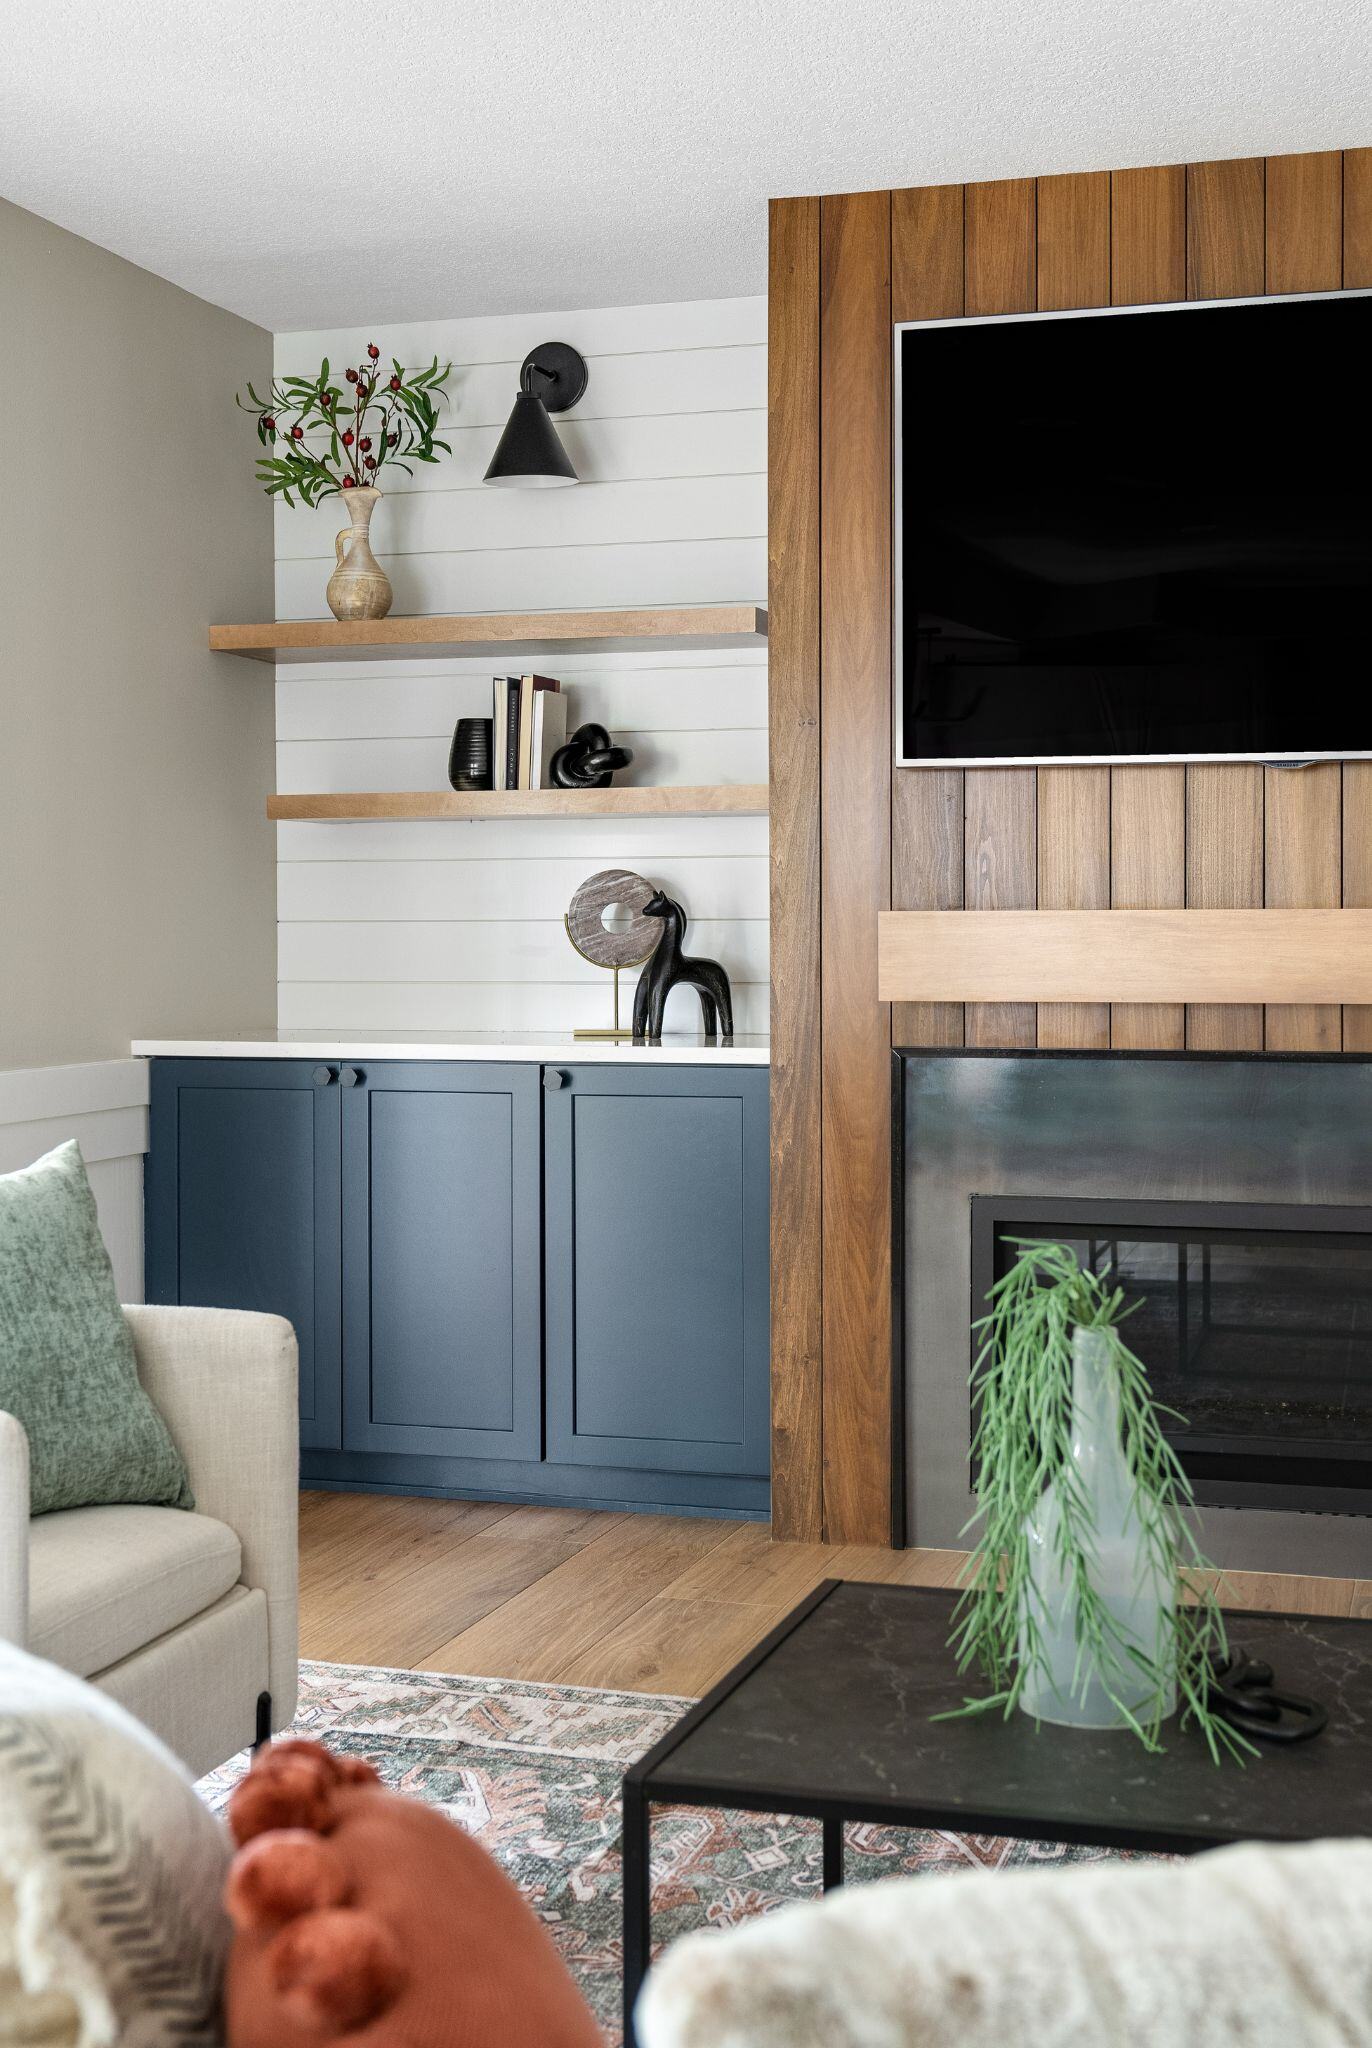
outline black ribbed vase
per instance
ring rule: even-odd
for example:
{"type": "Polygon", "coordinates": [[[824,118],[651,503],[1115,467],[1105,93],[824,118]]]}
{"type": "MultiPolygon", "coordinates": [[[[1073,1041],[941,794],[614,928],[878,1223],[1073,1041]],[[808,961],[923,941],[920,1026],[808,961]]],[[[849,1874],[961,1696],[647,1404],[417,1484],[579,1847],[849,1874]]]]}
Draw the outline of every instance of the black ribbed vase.
{"type": "Polygon", "coordinates": [[[458,719],[451,746],[448,767],[448,778],[453,789],[461,791],[489,790],[493,787],[492,766],[492,721],[487,718],[470,717],[458,719]]]}

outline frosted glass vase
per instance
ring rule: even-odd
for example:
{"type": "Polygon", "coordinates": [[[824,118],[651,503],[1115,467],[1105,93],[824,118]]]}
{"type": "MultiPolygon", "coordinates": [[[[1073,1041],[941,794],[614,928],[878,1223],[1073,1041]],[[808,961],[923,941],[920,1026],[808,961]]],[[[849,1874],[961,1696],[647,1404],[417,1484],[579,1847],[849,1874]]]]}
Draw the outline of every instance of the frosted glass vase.
{"type": "MultiPolygon", "coordinates": [[[[1044,1656],[1027,1670],[1019,1705],[1036,1718],[1060,1725],[1099,1729],[1127,1726],[1110,1695],[1151,1719],[1156,1693],[1128,1654],[1132,1644],[1154,1661],[1174,1656],[1171,1620],[1177,1581],[1175,1554],[1160,1559],[1143,1544],[1133,1504],[1133,1483],[1122,1445],[1118,1388],[1108,1333],[1080,1327],[1073,1332],[1073,1404],[1070,1457],[1076,1483],[1085,1497],[1096,1540],[1087,1567],[1090,1582],[1113,1616],[1120,1638],[1106,1647],[1100,1665],[1088,1654],[1079,1657],[1077,1627],[1078,1599],[1059,1557],[1061,1479],[1051,1482],[1028,1521],[1030,1568],[1026,1605],[1035,1617],[1044,1656]]],[[[1176,1709],[1175,1684],[1170,1682],[1161,1707],[1163,1719],[1176,1709]]]]}

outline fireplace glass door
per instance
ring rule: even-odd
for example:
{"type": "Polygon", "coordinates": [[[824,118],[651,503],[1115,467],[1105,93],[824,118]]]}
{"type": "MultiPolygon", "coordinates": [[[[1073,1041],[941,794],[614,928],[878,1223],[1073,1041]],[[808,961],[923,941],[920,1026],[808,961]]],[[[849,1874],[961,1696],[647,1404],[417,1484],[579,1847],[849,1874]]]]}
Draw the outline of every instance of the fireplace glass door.
{"type": "Polygon", "coordinates": [[[1013,1263],[1015,1238],[1050,1238],[1070,1244],[1083,1265],[1123,1290],[1133,1309],[1123,1327],[1124,1338],[1146,1366],[1155,1397],[1182,1418],[1165,1424],[1201,1501],[1213,1505],[1265,1505],[1364,1513],[1372,1503],[1372,1211],[1194,1203],[1045,1201],[973,1197],[973,1316],[985,1313],[985,1289],[1013,1263]]]}

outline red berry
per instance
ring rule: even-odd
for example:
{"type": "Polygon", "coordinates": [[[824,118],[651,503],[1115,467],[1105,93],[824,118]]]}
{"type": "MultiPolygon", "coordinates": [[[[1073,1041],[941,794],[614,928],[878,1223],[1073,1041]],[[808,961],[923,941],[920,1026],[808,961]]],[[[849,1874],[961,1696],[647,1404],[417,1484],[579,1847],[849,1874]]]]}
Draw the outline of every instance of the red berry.
{"type": "Polygon", "coordinates": [[[347,381],[354,384],[358,383],[358,372],[352,368],[348,368],[345,373],[347,381]]]}
{"type": "Polygon", "coordinates": [[[358,386],[358,395],[361,400],[366,401],[371,394],[372,389],[372,385],[363,379],[358,386]]]}
{"type": "Polygon", "coordinates": [[[351,447],[354,440],[354,432],[350,427],[342,435],[342,444],[346,447],[351,447]]]}
{"type": "Polygon", "coordinates": [[[394,447],[398,442],[398,432],[393,431],[386,437],[388,446],[394,447]]]}
{"type": "Polygon", "coordinates": [[[376,466],[376,460],[371,454],[364,457],[365,466],[369,470],[374,470],[376,466]]]}
{"type": "Polygon", "coordinates": [[[354,488],[356,480],[352,475],[345,475],[342,480],[342,484],[343,488],[354,488]]]}
{"type": "Polygon", "coordinates": [[[322,407],[327,408],[332,404],[332,396],[327,390],[321,394],[321,403],[322,407]]]}
{"type": "Polygon", "coordinates": [[[302,426],[297,424],[291,429],[291,439],[298,441],[304,439],[304,430],[302,426]]]}
{"type": "Polygon", "coordinates": [[[401,388],[401,377],[393,375],[389,381],[389,388],[393,391],[399,391],[401,388]]]}
{"type": "Polygon", "coordinates": [[[372,362],[378,360],[380,352],[378,347],[374,344],[368,344],[367,353],[372,362]]]}
{"type": "Polygon", "coordinates": [[[363,436],[358,445],[364,453],[372,447],[372,441],[370,436],[363,436]]]}
{"type": "Polygon", "coordinates": [[[262,422],[263,427],[270,431],[275,429],[276,423],[275,417],[269,415],[263,417],[262,422]]]}

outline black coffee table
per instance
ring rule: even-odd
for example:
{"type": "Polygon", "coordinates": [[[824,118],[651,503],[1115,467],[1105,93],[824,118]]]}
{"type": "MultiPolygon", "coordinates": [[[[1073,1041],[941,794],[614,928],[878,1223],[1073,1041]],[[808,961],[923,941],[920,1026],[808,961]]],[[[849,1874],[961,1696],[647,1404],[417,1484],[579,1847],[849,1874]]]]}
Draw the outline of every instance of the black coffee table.
{"type": "Polygon", "coordinates": [[[933,1722],[930,1716],[960,1703],[966,1690],[946,1646],[955,1594],[927,1589],[825,1581],[625,1775],[623,1787],[625,2042],[633,2043],[631,2014],[650,1955],[650,1829],[654,1802],[816,1817],[823,1825],[823,1887],[842,1883],[845,1820],[1155,1852],[1191,1853],[1239,1840],[1297,1841],[1329,1836],[1372,1836],[1372,1621],[1247,1613],[1227,1616],[1232,1641],[1273,1665],[1282,1688],[1317,1699],[1330,1710],[1327,1731],[1309,1743],[1265,1750],[1254,1763],[1215,1767],[1197,1731],[1165,1730],[1166,1754],[1150,1757],[1129,1734],[1039,1728],[1022,1713],[933,1722]]]}

